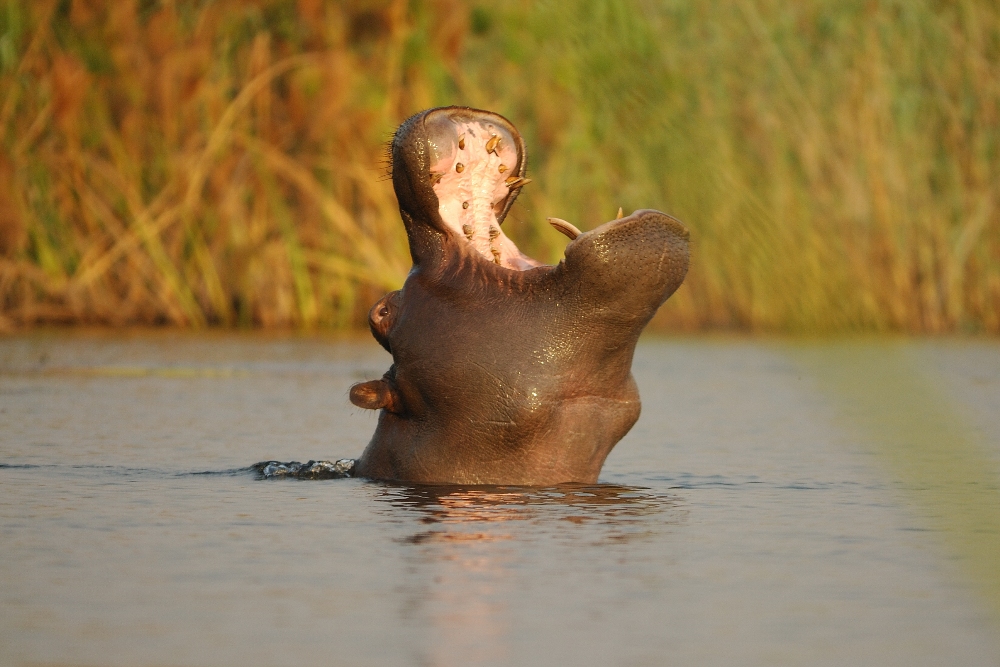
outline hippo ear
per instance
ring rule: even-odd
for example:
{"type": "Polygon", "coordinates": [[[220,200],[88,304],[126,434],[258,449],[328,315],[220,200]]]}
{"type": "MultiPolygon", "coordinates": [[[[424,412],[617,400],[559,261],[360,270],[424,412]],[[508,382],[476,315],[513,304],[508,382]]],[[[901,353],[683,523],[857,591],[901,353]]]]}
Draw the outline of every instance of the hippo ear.
{"type": "Polygon", "coordinates": [[[398,393],[386,378],[375,380],[355,384],[351,387],[349,397],[352,403],[361,408],[373,410],[384,409],[389,412],[399,414],[403,412],[402,403],[398,393]]]}
{"type": "Polygon", "coordinates": [[[668,215],[654,210],[640,210],[627,217],[610,222],[580,236],[567,246],[565,264],[568,278],[578,284],[584,301],[603,311],[642,321],[643,326],[682,282],[687,272],[689,260],[689,233],[682,223],[668,215]]]}

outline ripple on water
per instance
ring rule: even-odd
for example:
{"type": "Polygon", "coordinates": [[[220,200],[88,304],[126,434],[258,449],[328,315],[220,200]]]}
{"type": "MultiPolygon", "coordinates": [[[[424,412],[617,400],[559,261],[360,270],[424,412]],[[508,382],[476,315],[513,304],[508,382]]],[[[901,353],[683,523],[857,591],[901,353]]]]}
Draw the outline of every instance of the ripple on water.
{"type": "Polygon", "coordinates": [[[355,459],[340,459],[336,461],[318,461],[310,460],[305,463],[294,461],[289,462],[271,461],[258,462],[250,467],[261,479],[276,479],[281,478],[304,479],[337,479],[353,477],[355,459]]]}

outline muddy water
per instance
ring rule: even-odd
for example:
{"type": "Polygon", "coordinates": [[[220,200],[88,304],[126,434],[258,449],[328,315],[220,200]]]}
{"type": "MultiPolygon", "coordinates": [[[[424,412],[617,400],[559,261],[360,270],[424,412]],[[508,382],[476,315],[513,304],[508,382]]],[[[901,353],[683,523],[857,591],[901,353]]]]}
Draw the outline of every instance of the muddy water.
{"type": "Polygon", "coordinates": [[[598,486],[542,489],[405,487],[352,479],[313,481],[262,478],[248,467],[262,460],[332,460],[359,454],[375,426],[375,416],[348,405],[349,384],[382,374],[389,357],[368,341],[161,334],[119,337],[53,334],[0,339],[0,665],[113,665],[888,665],[1000,665],[1000,570],[996,468],[1000,465],[1000,344],[995,342],[789,343],[734,340],[646,340],[638,350],[634,371],[644,400],[643,417],[611,456],[598,486]]]}

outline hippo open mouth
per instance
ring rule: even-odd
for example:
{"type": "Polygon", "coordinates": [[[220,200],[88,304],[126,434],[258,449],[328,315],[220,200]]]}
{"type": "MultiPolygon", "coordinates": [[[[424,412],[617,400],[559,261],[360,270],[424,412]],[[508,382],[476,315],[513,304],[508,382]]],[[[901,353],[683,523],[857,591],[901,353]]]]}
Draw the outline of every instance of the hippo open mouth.
{"type": "Polygon", "coordinates": [[[380,299],[370,311],[371,333],[392,354],[394,363],[383,378],[352,386],[351,399],[357,406],[381,410],[375,435],[355,466],[355,475],[415,482],[479,484],[542,484],[596,481],[607,454],[639,417],[639,396],[629,369],[638,336],[661,304],[680,286],[688,267],[688,232],[681,223],[660,211],[640,210],[583,234],[568,222],[550,218],[550,223],[572,239],[559,265],[543,265],[521,253],[500,227],[521,188],[526,184],[524,143],[511,123],[495,113],[451,106],[422,112],[402,123],[392,141],[392,177],[414,264],[403,288],[380,299]]]}
{"type": "Polygon", "coordinates": [[[438,212],[445,225],[453,232],[465,237],[476,251],[489,261],[514,270],[522,270],[538,266],[538,262],[522,254],[501,229],[502,221],[521,188],[530,181],[523,176],[524,168],[523,149],[518,134],[499,118],[456,117],[443,111],[425,116],[424,125],[428,133],[428,146],[431,151],[430,178],[433,190],[439,202],[438,212]]]}

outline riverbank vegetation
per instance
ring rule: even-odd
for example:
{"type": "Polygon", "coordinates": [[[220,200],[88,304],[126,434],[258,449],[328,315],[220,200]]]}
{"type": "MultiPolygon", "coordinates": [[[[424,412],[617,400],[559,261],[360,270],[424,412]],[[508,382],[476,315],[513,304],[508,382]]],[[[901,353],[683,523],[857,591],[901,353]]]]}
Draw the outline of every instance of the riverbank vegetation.
{"type": "Polygon", "coordinates": [[[526,135],[532,179],[504,228],[537,259],[558,262],[565,239],[543,224],[546,216],[559,216],[586,230],[614,217],[617,209],[658,208],[676,215],[692,229],[693,264],[687,282],[656,318],[656,327],[674,330],[1000,332],[1000,9],[990,0],[938,3],[929,0],[785,3],[768,0],[587,0],[469,4],[452,0],[289,1],[0,0],[0,329],[57,323],[205,326],[348,327],[363,325],[368,305],[404,279],[410,260],[385,166],[384,147],[395,126],[411,113],[435,105],[464,104],[499,111],[526,135]]]}

